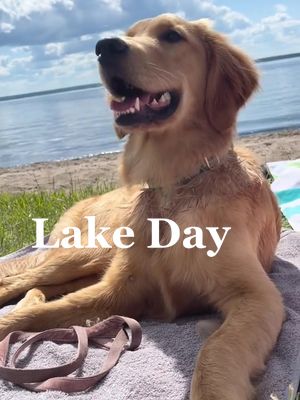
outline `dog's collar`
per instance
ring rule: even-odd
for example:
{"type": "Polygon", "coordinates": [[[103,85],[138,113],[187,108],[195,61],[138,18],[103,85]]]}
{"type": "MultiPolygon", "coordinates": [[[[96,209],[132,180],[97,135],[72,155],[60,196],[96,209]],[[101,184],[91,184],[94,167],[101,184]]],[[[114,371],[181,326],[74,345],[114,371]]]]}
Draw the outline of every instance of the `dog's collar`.
{"type": "Polygon", "coordinates": [[[205,160],[205,164],[200,166],[198,172],[191,176],[186,177],[179,181],[176,185],[177,186],[187,185],[192,180],[198,176],[208,171],[213,169],[221,164],[219,157],[217,157],[214,159],[207,160],[209,159],[206,157],[203,159],[205,160]]]}
{"type": "MultiPolygon", "coordinates": [[[[214,169],[222,164],[222,162],[218,156],[216,156],[213,158],[208,159],[207,157],[204,157],[205,164],[201,165],[198,170],[195,174],[184,178],[177,182],[173,185],[171,185],[175,187],[184,186],[190,183],[193,179],[202,174],[209,171],[214,169]]],[[[164,188],[165,187],[159,186],[154,186],[148,185],[149,189],[156,190],[163,190],[164,188]]],[[[229,154],[227,153],[225,157],[224,158],[229,154]]]]}

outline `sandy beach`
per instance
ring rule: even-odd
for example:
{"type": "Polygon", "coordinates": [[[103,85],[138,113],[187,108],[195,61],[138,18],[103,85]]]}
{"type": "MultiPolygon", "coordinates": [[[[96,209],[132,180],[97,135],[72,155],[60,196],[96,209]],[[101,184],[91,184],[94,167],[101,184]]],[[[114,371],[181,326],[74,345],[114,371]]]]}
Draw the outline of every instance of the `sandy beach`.
{"type": "MultiPolygon", "coordinates": [[[[19,167],[9,168],[0,168],[0,192],[19,193],[31,191],[50,191],[62,189],[79,188],[104,183],[118,185],[118,160],[120,153],[114,153],[84,158],[54,162],[49,162],[37,163],[19,167]]],[[[236,140],[237,143],[251,149],[260,156],[262,163],[273,161],[292,159],[300,158],[300,129],[257,134],[243,137],[236,140]]]]}

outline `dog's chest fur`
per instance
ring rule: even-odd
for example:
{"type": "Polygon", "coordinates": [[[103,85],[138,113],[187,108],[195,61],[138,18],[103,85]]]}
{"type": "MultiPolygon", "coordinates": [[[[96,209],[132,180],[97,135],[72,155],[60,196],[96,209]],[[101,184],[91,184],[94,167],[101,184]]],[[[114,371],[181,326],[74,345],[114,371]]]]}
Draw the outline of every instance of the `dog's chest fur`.
{"type": "MultiPolygon", "coordinates": [[[[212,290],[211,283],[215,281],[213,267],[207,265],[214,263],[207,256],[206,249],[186,249],[183,245],[184,229],[190,226],[198,226],[203,229],[207,220],[206,215],[209,204],[209,196],[203,194],[201,188],[190,190],[190,188],[182,188],[175,192],[165,192],[160,189],[144,189],[136,199],[130,211],[127,215],[127,226],[131,227],[135,234],[135,244],[128,252],[129,262],[136,266],[137,273],[143,275],[149,282],[155,277],[155,285],[159,285],[164,298],[164,305],[169,304],[169,308],[175,313],[171,317],[196,311],[208,305],[208,300],[206,294],[212,290]],[[174,221],[180,229],[180,238],[176,244],[168,248],[148,248],[152,240],[152,225],[149,219],[168,219],[174,221]]],[[[171,233],[170,227],[167,223],[161,222],[159,232],[160,245],[169,244],[171,233]]],[[[208,247],[213,246],[207,232],[203,231],[203,240],[208,247]]]]}

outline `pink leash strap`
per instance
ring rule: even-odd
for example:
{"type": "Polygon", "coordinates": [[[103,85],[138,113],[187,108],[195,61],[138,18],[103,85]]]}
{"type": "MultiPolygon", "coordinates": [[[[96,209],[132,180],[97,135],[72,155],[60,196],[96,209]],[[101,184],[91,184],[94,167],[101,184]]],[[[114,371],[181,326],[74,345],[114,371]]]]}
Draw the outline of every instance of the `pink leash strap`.
{"type": "Polygon", "coordinates": [[[138,322],[130,318],[118,316],[113,316],[91,327],[83,327],[75,326],[69,329],[52,329],[37,333],[33,333],[17,331],[9,334],[0,343],[0,378],[4,379],[23,387],[34,391],[57,390],[63,391],[68,393],[84,391],[89,389],[101,380],[116,364],[124,350],[134,350],[139,347],[142,337],[142,333],[141,328],[138,322]],[[60,343],[69,343],[78,342],[78,346],[77,353],[74,359],[70,362],[57,367],[40,369],[23,369],[15,366],[18,358],[23,351],[34,343],[41,341],[44,340],[60,343]],[[67,376],[82,365],[88,352],[89,341],[107,350],[108,353],[100,370],[97,374],[85,377],[67,376]],[[13,355],[9,366],[6,365],[8,354],[10,344],[25,340],[13,355]],[[129,339],[125,328],[129,328],[131,335],[129,339]]]}

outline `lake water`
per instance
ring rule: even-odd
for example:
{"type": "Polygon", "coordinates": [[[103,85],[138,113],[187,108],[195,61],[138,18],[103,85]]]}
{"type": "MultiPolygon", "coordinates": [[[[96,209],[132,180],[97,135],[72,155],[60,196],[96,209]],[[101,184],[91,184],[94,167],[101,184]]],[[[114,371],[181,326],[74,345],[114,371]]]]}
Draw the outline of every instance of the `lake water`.
{"type": "MultiPolygon", "coordinates": [[[[117,140],[112,128],[112,115],[106,103],[104,89],[96,88],[15,100],[0,102],[0,167],[8,167],[42,161],[58,160],[121,150],[124,143],[117,140]]],[[[300,127],[300,58],[257,64],[262,73],[261,90],[240,114],[238,122],[238,130],[241,135],[284,128],[300,127]]]]}

